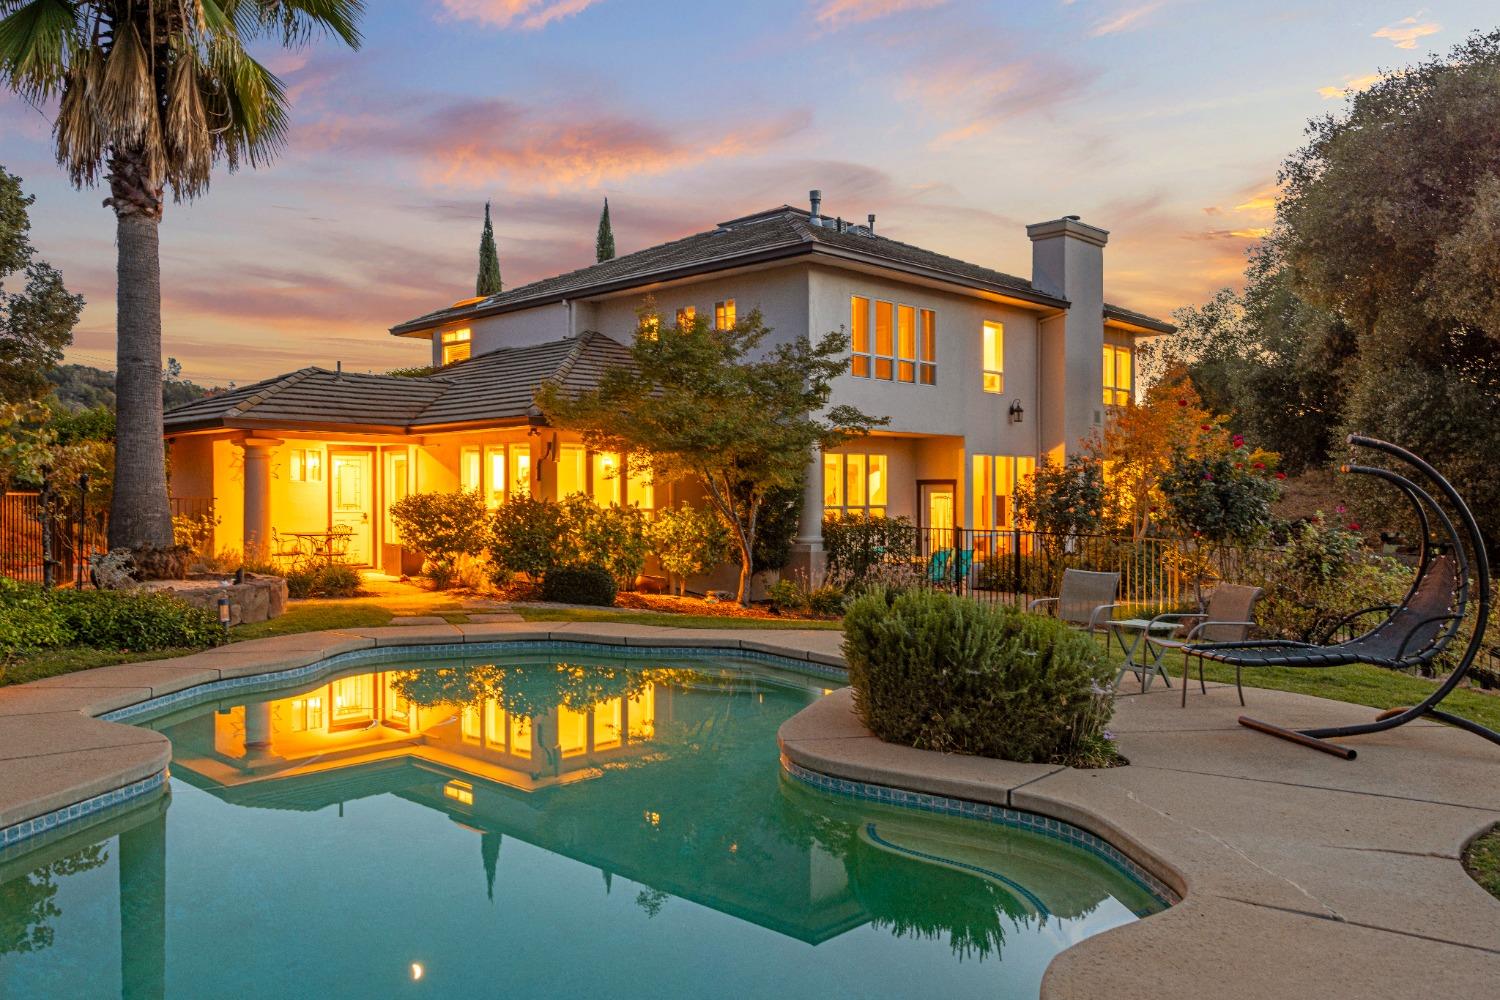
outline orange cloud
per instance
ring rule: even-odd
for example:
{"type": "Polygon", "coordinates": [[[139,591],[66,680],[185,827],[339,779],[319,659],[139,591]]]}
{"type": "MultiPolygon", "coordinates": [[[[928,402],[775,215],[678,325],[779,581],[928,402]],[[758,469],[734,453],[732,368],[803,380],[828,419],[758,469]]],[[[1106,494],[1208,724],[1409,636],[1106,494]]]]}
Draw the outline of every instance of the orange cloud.
{"type": "Polygon", "coordinates": [[[513,26],[526,30],[537,30],[554,21],[579,13],[600,0],[442,0],[442,6],[451,16],[463,20],[473,20],[504,30],[513,26]]]}
{"type": "Polygon", "coordinates": [[[1242,212],[1258,218],[1269,218],[1275,214],[1277,189],[1273,187],[1258,192],[1244,202],[1234,206],[1235,212],[1242,212]]]}
{"type": "Polygon", "coordinates": [[[1419,17],[1414,16],[1405,18],[1383,27],[1373,33],[1372,37],[1388,39],[1399,49],[1414,49],[1419,39],[1436,33],[1441,29],[1441,25],[1435,22],[1419,22],[1419,17]]]}
{"type": "Polygon", "coordinates": [[[1153,0],[1153,1],[1123,10],[1113,17],[1097,22],[1089,32],[1093,38],[1134,29],[1143,21],[1165,4],[1165,0],[1153,0]]]}
{"type": "Polygon", "coordinates": [[[1335,99],[1365,90],[1381,79],[1381,73],[1372,73],[1359,76],[1345,76],[1343,84],[1320,87],[1318,93],[1325,99],[1335,99]]]}
{"type": "Polygon", "coordinates": [[[827,28],[836,28],[851,24],[874,20],[910,10],[927,9],[943,5],[948,0],[821,0],[813,11],[815,22],[827,28]]]}

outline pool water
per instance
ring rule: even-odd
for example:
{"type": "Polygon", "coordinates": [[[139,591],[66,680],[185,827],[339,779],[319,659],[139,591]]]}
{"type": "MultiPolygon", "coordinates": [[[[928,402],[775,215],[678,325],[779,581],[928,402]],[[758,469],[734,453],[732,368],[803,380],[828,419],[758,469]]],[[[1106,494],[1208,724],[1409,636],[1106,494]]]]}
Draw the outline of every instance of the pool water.
{"type": "Polygon", "coordinates": [[[1162,908],[1141,884],[1090,852],[1028,831],[822,793],[781,772],[774,738],[779,724],[826,692],[823,681],[744,660],[600,658],[552,652],[520,654],[479,662],[409,660],[175,711],[143,724],[165,731],[175,746],[169,791],[25,853],[0,854],[0,997],[292,998],[297,997],[1035,997],[1047,962],[1067,945],[1162,908]]]}

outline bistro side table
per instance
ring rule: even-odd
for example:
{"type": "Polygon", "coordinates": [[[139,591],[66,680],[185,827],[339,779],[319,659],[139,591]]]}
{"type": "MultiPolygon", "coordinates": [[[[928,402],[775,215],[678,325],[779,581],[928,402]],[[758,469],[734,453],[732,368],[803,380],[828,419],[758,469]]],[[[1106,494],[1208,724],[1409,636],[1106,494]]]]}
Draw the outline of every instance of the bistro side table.
{"type": "MultiPolygon", "coordinates": [[[[1123,620],[1112,620],[1107,623],[1110,633],[1119,644],[1125,658],[1115,682],[1117,692],[1127,673],[1133,673],[1140,679],[1142,693],[1147,692],[1155,675],[1159,675],[1167,686],[1171,687],[1171,680],[1163,664],[1164,652],[1153,653],[1150,644],[1146,644],[1145,657],[1138,660],[1137,655],[1147,634],[1169,634],[1178,630],[1182,623],[1175,621],[1156,621],[1145,619],[1127,619],[1123,620]],[[1130,640],[1127,646],[1127,634],[1130,640]]],[[[1106,636],[1106,651],[1110,647],[1106,636]]]]}

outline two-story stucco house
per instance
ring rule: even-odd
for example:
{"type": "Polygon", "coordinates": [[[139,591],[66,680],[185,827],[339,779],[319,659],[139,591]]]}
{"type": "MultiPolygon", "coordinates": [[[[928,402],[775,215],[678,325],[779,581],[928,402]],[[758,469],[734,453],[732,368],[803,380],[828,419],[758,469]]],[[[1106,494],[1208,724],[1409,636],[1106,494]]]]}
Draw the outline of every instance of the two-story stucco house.
{"type": "Polygon", "coordinates": [[[805,556],[818,552],[824,516],[863,512],[905,515],[924,527],[1000,528],[1011,524],[1013,487],[1044,456],[1061,457],[1099,429],[1109,409],[1134,395],[1134,353],[1139,339],[1173,332],[1169,324],[1104,301],[1106,231],[1071,216],[1030,226],[1033,273],[1029,281],[880,236],[873,221],[858,226],[821,214],[818,191],[807,210],[785,206],[722,222],[710,230],[490,296],[461,302],[395,326],[392,335],[430,340],[434,374],[412,378],[308,368],[173,409],[166,415],[174,495],[216,498],[219,546],[264,545],[273,536],[351,526],[353,561],[391,571],[414,568],[385,512],[392,501],[413,492],[477,488],[495,506],[520,493],[552,497],[583,491],[599,502],[653,506],[694,497],[685,484],[649,483],[633,475],[619,456],[589,453],[575,436],[549,428],[532,399],[544,379],[585,388],[609,365],[624,363],[648,296],[666,322],[697,315],[723,327],[757,308],[777,339],[806,338],[842,328],[851,338],[852,370],[837,380],[833,397],[891,421],[869,437],[812,459],[797,549],[805,556]]]}

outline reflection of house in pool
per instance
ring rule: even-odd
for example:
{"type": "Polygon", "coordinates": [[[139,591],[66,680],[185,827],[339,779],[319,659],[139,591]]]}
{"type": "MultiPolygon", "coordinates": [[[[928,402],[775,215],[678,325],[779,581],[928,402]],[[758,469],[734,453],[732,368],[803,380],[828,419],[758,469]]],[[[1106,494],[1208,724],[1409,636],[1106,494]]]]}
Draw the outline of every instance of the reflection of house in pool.
{"type": "Polygon", "coordinates": [[[465,704],[447,701],[419,704],[407,697],[400,670],[338,678],[297,694],[202,715],[165,727],[174,744],[173,775],[238,806],[310,811],[386,793],[433,808],[479,834],[481,859],[491,893],[503,837],[511,836],[601,870],[607,884],[617,875],[813,943],[868,922],[869,916],[851,894],[843,862],[810,839],[793,843],[770,816],[781,808],[774,736],[789,697],[801,703],[816,693],[675,671],[647,672],[625,692],[574,706],[554,703],[528,716],[506,711],[506,691],[465,704]],[[722,795],[705,802],[704,788],[721,789],[722,795]]]}

